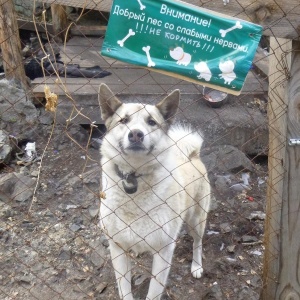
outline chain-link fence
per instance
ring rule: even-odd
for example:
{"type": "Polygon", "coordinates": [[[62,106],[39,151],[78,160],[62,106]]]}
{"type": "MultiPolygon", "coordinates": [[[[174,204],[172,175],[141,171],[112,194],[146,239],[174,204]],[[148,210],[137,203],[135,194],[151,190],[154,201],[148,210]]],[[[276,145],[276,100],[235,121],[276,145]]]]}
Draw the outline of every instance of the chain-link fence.
{"type": "Polygon", "coordinates": [[[223,1],[187,1],[192,4],[263,25],[264,32],[240,97],[216,92],[199,85],[105,57],[100,54],[111,7],[111,1],[54,1],[2,0],[0,4],[1,88],[0,100],[0,299],[119,299],[120,294],[126,299],[131,299],[130,286],[135,299],[146,299],[150,284],[149,299],[176,299],[258,299],[261,293],[265,299],[275,299],[270,288],[276,290],[281,282],[280,290],[285,295],[297,295],[297,276],[291,278],[278,271],[287,254],[280,231],[284,235],[282,215],[292,217],[287,223],[297,232],[297,205],[290,205],[288,211],[281,209],[289,197],[283,193],[288,182],[291,186],[297,171],[286,179],[292,160],[288,165],[286,127],[288,110],[298,110],[296,105],[288,109],[288,103],[297,93],[296,83],[290,78],[297,78],[297,71],[290,71],[298,60],[292,60],[299,50],[293,41],[299,38],[300,5],[297,1],[267,2],[231,1],[224,6],[223,1]],[[177,111],[176,104],[179,96],[175,89],[180,89],[181,100],[177,111]],[[100,87],[101,116],[98,96],[100,83],[107,84],[100,87]],[[203,271],[201,275],[201,251],[203,247],[203,271]],[[216,94],[221,101],[210,101],[216,94]],[[100,206],[102,225],[98,223],[100,206]],[[287,95],[286,88],[289,83],[291,93],[287,95]]]}

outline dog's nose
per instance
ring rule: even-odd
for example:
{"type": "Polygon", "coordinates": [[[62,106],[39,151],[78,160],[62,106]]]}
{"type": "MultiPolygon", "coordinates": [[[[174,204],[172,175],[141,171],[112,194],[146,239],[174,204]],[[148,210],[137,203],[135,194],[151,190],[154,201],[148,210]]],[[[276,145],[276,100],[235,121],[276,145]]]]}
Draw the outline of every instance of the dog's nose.
{"type": "Polygon", "coordinates": [[[144,134],[141,130],[135,129],[133,130],[131,130],[128,135],[128,138],[131,143],[143,142],[144,138],[144,134]]]}

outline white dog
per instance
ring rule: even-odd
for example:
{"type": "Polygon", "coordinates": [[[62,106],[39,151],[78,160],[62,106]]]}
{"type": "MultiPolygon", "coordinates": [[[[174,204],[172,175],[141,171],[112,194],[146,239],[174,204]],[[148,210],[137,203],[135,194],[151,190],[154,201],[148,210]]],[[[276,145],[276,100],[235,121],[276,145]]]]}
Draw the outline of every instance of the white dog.
{"type": "Polygon", "coordinates": [[[195,64],[194,63],[194,67],[196,71],[200,73],[197,77],[199,79],[204,79],[206,81],[210,81],[212,76],[211,70],[209,68],[206,62],[203,61],[195,64]]]}
{"type": "Polygon", "coordinates": [[[193,248],[193,260],[191,268],[192,275],[196,278],[200,278],[203,272],[202,261],[202,242],[210,201],[210,186],[205,167],[198,157],[202,141],[198,134],[179,126],[175,127],[171,126],[179,104],[179,90],[174,91],[155,106],[136,103],[122,104],[105,84],[101,84],[99,90],[99,100],[102,119],[106,122],[107,132],[101,148],[102,160],[102,183],[106,198],[101,201],[100,214],[100,223],[102,228],[109,240],[111,256],[118,286],[119,295],[121,299],[132,300],[131,283],[131,263],[129,251],[140,253],[148,251],[153,254],[152,278],[146,300],[160,300],[166,284],[176,242],[183,223],[187,223],[189,232],[194,239],[193,248]]]}
{"type": "Polygon", "coordinates": [[[235,66],[233,61],[229,60],[226,61],[222,63],[221,61],[219,64],[219,68],[222,72],[222,74],[219,74],[220,78],[224,79],[224,84],[226,84],[230,85],[233,80],[235,80],[236,76],[236,75],[234,72],[234,68],[235,66]]]}
{"type": "Polygon", "coordinates": [[[191,59],[191,55],[188,53],[184,52],[183,48],[179,47],[174,48],[176,49],[170,50],[170,56],[178,62],[175,62],[179,65],[183,65],[186,66],[190,63],[191,59]]]}

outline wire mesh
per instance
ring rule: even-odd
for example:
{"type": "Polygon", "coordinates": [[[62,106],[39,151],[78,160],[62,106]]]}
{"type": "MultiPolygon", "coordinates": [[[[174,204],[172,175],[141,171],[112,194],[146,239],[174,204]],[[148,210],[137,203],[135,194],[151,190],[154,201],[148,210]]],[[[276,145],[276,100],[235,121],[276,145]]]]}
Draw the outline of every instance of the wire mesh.
{"type": "MultiPolygon", "coordinates": [[[[112,2],[91,0],[81,1],[43,1],[9,0],[0,2],[0,24],[11,24],[7,20],[16,18],[18,28],[12,28],[20,43],[20,55],[27,78],[14,78],[15,69],[8,75],[15,57],[5,52],[8,39],[1,36],[0,125],[0,299],[119,299],[120,294],[125,299],[131,299],[130,285],[135,299],[145,299],[150,285],[149,299],[223,299],[258,299],[263,287],[262,275],[269,262],[276,258],[280,251],[275,244],[264,261],[264,224],[266,217],[266,195],[281,202],[277,189],[285,174],[279,154],[285,146],[286,138],[279,135],[271,137],[282,142],[269,155],[269,132],[277,132],[272,125],[286,114],[287,106],[280,96],[279,88],[289,82],[290,75],[287,57],[294,51],[285,47],[280,37],[299,39],[299,1],[285,2],[268,1],[264,6],[248,1],[233,1],[224,6],[222,1],[187,1],[197,6],[215,10],[219,8],[226,14],[264,25],[265,34],[261,40],[241,96],[227,96],[218,108],[207,101],[203,86],[134,66],[101,56],[100,52],[112,2]],[[106,121],[101,116],[98,96],[100,83],[105,83],[113,92],[107,99],[108,112],[116,109],[111,100],[115,97],[125,104],[122,110],[106,121]],[[183,131],[175,126],[175,136],[170,133],[170,118],[158,103],[176,89],[181,91],[181,101],[178,110],[173,112],[175,121],[183,131]],[[152,140],[146,156],[138,153],[131,157],[122,143],[145,143],[152,140]],[[191,265],[197,269],[201,243],[196,248],[190,233],[196,241],[201,238],[203,229],[203,273],[200,279],[192,276],[191,265]],[[56,13],[67,22],[64,28],[55,27],[56,13]],[[100,227],[99,220],[99,206],[107,208],[100,227]],[[3,15],[9,2],[13,4],[13,15],[3,15]],[[127,185],[142,190],[132,193],[125,190],[127,185]],[[204,141],[200,151],[195,144],[199,138],[204,141]],[[283,50],[284,55],[276,56],[278,48],[283,50]],[[205,167],[199,168],[199,156],[205,167]],[[206,199],[210,199],[210,210],[206,206],[206,199]],[[278,103],[274,112],[271,103],[278,103]],[[153,256],[156,261],[152,268],[153,256]]],[[[268,229],[268,236],[277,233],[277,229],[268,229]]]]}

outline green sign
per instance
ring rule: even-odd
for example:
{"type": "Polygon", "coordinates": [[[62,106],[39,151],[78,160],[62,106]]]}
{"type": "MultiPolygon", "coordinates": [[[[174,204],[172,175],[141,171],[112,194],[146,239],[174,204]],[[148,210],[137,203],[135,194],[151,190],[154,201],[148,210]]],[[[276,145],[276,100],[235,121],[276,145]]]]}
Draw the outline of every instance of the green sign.
{"type": "Polygon", "coordinates": [[[114,0],[102,49],[102,55],[117,59],[126,62],[145,67],[203,85],[211,87],[237,95],[241,92],[245,79],[250,68],[262,33],[261,26],[233,18],[182,2],[171,0],[114,0]]]}

